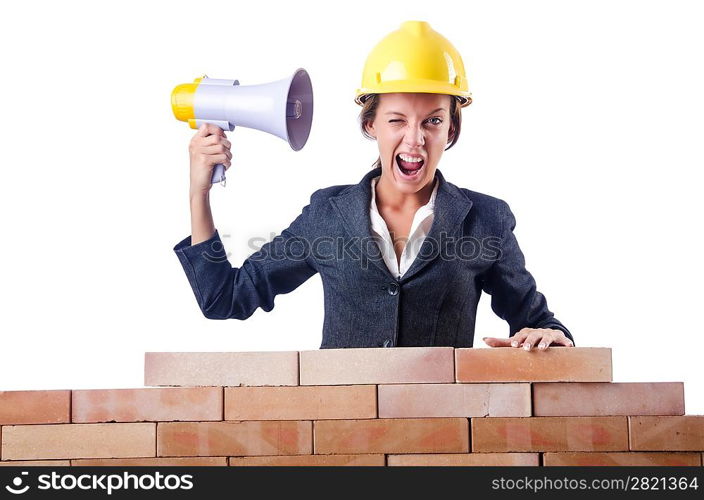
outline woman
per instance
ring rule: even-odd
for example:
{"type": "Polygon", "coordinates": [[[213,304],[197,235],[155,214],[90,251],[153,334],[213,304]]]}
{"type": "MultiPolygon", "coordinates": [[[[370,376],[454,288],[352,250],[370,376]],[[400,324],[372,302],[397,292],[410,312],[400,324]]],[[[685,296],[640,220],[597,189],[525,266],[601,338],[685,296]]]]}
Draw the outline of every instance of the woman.
{"type": "Polygon", "coordinates": [[[514,235],[515,219],[506,201],[450,184],[437,167],[443,152],[458,140],[461,124],[461,107],[471,104],[461,57],[448,41],[422,21],[408,21],[380,42],[368,57],[355,101],[364,107],[359,118],[364,135],[377,141],[380,154],[371,171],[357,184],[332,186],[315,191],[307,205],[289,227],[234,269],[228,262],[211,214],[208,197],[212,167],[219,162],[230,167],[230,144],[219,127],[203,125],[190,142],[192,234],[174,246],[203,314],[210,319],[247,319],[258,307],[270,312],[276,295],[292,291],[317,272],[321,274],[324,290],[325,312],[321,348],[419,346],[473,347],[476,310],[482,290],[492,295],[492,309],[510,324],[509,339],[483,338],[489,346],[545,350],[551,346],[575,346],[571,334],[549,309],[544,296],[538,291],[514,235]]]}

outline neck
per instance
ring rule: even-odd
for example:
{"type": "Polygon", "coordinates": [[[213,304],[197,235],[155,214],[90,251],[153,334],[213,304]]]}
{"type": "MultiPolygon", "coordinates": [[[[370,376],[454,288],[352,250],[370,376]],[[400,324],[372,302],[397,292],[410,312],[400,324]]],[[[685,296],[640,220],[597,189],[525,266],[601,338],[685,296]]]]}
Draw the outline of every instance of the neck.
{"type": "Polygon", "coordinates": [[[378,209],[384,208],[396,211],[410,211],[413,213],[420,207],[428,203],[430,199],[434,186],[435,176],[418,191],[414,193],[405,193],[400,191],[394,187],[393,183],[383,171],[375,186],[375,198],[378,209]]]}

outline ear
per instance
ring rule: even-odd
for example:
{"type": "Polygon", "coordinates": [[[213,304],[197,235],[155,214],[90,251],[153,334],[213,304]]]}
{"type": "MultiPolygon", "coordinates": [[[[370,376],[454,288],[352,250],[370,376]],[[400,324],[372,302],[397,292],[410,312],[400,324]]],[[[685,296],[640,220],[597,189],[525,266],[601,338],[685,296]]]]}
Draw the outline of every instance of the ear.
{"type": "Polygon", "coordinates": [[[376,133],[374,127],[373,122],[367,121],[365,123],[365,129],[369,134],[370,135],[376,139],[376,133]]]}
{"type": "MultiPolygon", "coordinates": [[[[452,120],[450,117],[450,125],[448,135],[448,145],[454,139],[455,135],[455,128],[452,120]]],[[[459,105],[455,97],[451,96],[448,97],[450,98],[449,109],[452,110],[457,106],[459,105]]]]}
{"type": "Polygon", "coordinates": [[[455,133],[455,129],[453,125],[451,123],[450,128],[448,134],[448,143],[452,142],[452,141],[454,138],[455,133]]]}

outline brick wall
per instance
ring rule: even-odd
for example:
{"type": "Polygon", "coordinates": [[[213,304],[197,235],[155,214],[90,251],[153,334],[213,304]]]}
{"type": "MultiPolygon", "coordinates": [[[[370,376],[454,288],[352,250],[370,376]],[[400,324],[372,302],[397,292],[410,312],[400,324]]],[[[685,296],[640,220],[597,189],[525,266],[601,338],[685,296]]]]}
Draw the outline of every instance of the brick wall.
{"type": "Polygon", "coordinates": [[[330,349],[296,352],[187,353],[145,353],[145,386],[138,389],[17,391],[0,392],[0,465],[390,465],[702,465],[704,450],[704,415],[685,415],[683,382],[613,383],[610,348],[551,348],[544,352],[508,348],[464,349],[432,347],[424,348],[330,349]]]}

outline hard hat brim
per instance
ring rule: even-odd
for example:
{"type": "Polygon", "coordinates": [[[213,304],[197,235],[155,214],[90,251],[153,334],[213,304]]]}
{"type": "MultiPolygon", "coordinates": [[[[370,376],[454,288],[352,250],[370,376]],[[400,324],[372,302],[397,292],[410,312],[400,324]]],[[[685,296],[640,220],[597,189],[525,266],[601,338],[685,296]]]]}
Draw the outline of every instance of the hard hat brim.
{"type": "Polygon", "coordinates": [[[355,102],[362,106],[365,98],[369,94],[398,93],[422,93],[445,94],[457,97],[462,108],[472,103],[471,93],[464,89],[460,89],[455,86],[445,83],[429,80],[417,81],[411,81],[395,80],[380,83],[373,88],[360,88],[356,90],[355,102]]]}

